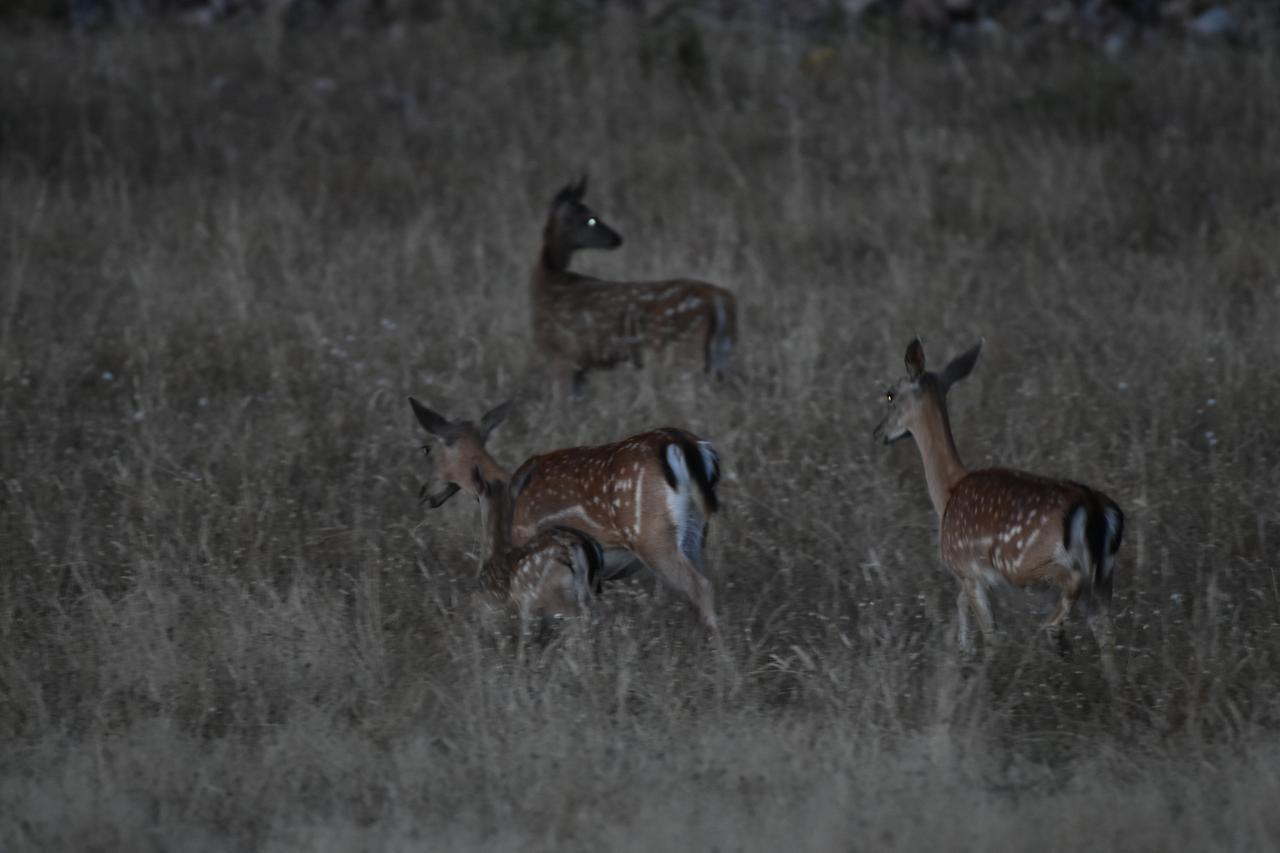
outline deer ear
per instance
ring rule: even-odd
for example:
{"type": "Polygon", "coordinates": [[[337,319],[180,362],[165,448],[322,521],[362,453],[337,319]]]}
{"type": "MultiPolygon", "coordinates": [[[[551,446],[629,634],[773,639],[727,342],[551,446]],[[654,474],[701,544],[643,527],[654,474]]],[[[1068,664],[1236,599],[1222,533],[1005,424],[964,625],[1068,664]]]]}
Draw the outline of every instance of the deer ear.
{"type": "Polygon", "coordinates": [[[922,344],[918,336],[908,346],[905,356],[905,363],[908,373],[908,378],[913,381],[918,380],[925,370],[925,356],[922,344]]]}
{"type": "Polygon", "coordinates": [[[412,397],[408,397],[410,404],[421,426],[432,435],[445,440],[451,439],[456,433],[456,427],[447,420],[435,412],[429,409],[412,397]]]}
{"type": "Polygon", "coordinates": [[[952,360],[944,369],[939,378],[944,394],[950,386],[969,375],[975,365],[983,345],[984,339],[980,340],[969,350],[952,360]]]}
{"type": "Polygon", "coordinates": [[[588,178],[587,173],[583,172],[574,188],[574,199],[580,202],[585,194],[587,188],[588,178]]]}
{"type": "Polygon", "coordinates": [[[552,201],[552,209],[564,205],[571,204],[573,202],[582,200],[582,193],[586,192],[585,176],[576,182],[570,181],[561,187],[552,201]]]}
{"type": "Polygon", "coordinates": [[[478,465],[473,467],[471,474],[474,488],[478,496],[486,495],[488,490],[488,486],[481,473],[478,465]]]}
{"type": "Polygon", "coordinates": [[[523,466],[519,471],[517,471],[510,484],[510,494],[512,501],[516,500],[519,496],[527,487],[534,477],[536,470],[536,465],[523,466]]]}
{"type": "Polygon", "coordinates": [[[509,400],[500,404],[484,414],[481,419],[480,430],[482,441],[486,441],[493,430],[499,426],[505,418],[513,402],[509,400]]]}

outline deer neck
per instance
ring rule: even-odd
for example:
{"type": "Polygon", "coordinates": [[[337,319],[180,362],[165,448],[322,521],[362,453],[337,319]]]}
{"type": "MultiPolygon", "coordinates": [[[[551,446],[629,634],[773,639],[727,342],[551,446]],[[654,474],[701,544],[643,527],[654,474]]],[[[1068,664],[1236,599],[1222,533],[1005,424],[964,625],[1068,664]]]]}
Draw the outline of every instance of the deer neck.
{"type": "Polygon", "coordinates": [[[478,469],[483,480],[490,483],[501,484],[505,491],[511,479],[510,475],[489,453],[486,449],[482,449],[475,460],[475,464],[478,469]]]}
{"type": "Polygon", "coordinates": [[[549,226],[544,233],[543,245],[539,263],[539,269],[546,277],[553,277],[567,272],[574,249],[561,241],[553,228],[549,226]]]}
{"type": "Polygon", "coordinates": [[[912,430],[924,464],[926,480],[931,500],[940,519],[944,516],[952,489],[967,472],[962,463],[955,445],[944,402],[925,407],[920,421],[912,430]]]}
{"type": "Polygon", "coordinates": [[[484,536],[480,553],[480,565],[482,573],[488,572],[492,574],[493,568],[500,565],[511,546],[511,528],[512,506],[508,485],[505,481],[490,482],[488,493],[481,497],[484,536]]]}

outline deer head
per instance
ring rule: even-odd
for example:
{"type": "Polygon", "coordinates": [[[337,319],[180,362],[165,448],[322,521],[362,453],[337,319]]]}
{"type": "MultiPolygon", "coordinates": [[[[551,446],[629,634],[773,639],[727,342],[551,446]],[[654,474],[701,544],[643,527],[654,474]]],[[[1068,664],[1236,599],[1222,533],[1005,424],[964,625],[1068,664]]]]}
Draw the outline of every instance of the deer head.
{"type": "Polygon", "coordinates": [[[561,189],[553,199],[544,237],[546,245],[564,256],[567,264],[567,256],[576,250],[593,248],[612,249],[621,245],[622,237],[606,224],[582,201],[588,180],[584,174],[577,183],[572,183],[561,189]]]}
{"type": "Polygon", "coordinates": [[[461,489],[474,496],[481,497],[485,481],[507,481],[507,475],[484,447],[488,437],[507,415],[511,401],[502,403],[484,414],[477,425],[468,421],[451,422],[410,396],[409,402],[419,423],[434,439],[422,448],[432,460],[432,472],[430,478],[420,491],[420,499],[436,509],[461,489]]]}
{"type": "Polygon", "coordinates": [[[884,393],[884,399],[889,411],[875,429],[874,437],[888,445],[911,434],[920,427],[921,420],[931,408],[940,409],[945,419],[945,397],[950,387],[968,375],[975,365],[982,346],[981,340],[972,348],[954,359],[939,373],[928,372],[925,368],[925,355],[921,341],[917,337],[908,346],[905,356],[907,375],[884,393]]]}

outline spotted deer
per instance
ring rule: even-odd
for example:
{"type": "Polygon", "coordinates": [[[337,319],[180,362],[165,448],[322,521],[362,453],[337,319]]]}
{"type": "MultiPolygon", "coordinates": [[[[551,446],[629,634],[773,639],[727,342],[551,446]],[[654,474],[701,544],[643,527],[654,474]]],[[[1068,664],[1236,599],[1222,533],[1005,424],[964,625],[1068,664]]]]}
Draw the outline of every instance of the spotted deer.
{"type": "Polygon", "coordinates": [[[603,562],[603,552],[599,544],[586,534],[568,526],[556,526],[541,530],[518,547],[511,545],[511,520],[514,501],[524,484],[519,481],[509,483],[501,479],[486,480],[477,466],[472,473],[472,484],[479,498],[485,537],[480,560],[481,587],[491,602],[499,607],[514,610],[525,624],[533,617],[562,617],[580,614],[586,611],[603,562]]]}
{"type": "Polygon", "coordinates": [[[561,449],[529,458],[510,477],[484,447],[488,437],[506,415],[506,404],[486,413],[478,425],[450,421],[410,397],[410,403],[421,426],[436,440],[432,477],[422,491],[423,499],[434,509],[460,490],[479,497],[482,493],[479,483],[510,482],[513,502],[509,538],[516,548],[534,540],[550,527],[568,527],[586,534],[606,549],[604,566],[597,576],[602,581],[615,577],[637,558],[693,603],[708,629],[716,630],[713,589],[704,572],[704,554],[709,520],[718,508],[716,489],[721,463],[712,445],[683,430],[666,428],[640,433],[608,445],[561,449]]]}
{"type": "Polygon", "coordinates": [[[1089,624],[1100,644],[1104,666],[1111,673],[1110,609],[1113,565],[1122,537],[1125,517],[1117,504],[1098,490],[1070,481],[1050,479],[1001,467],[970,471],[961,463],[951,431],[946,404],[948,388],[968,375],[976,364],[982,342],[952,361],[939,373],[926,372],[924,351],[919,339],[913,340],[905,353],[907,376],[886,392],[887,414],[874,432],[886,445],[913,435],[923,460],[928,491],[940,521],[940,549],[943,562],[962,584],[957,601],[960,648],[971,651],[970,614],[974,615],[989,647],[994,626],[986,588],[1002,580],[1020,588],[1040,581],[1060,587],[1061,599],[1045,628],[1052,643],[1065,653],[1066,639],[1062,627],[1077,599],[1084,595],[1089,624]]]}
{"type": "Polygon", "coordinates": [[[588,370],[612,367],[627,360],[641,367],[645,350],[658,352],[674,341],[696,339],[702,343],[705,370],[719,378],[726,374],[737,338],[736,300],[729,291],[708,283],[682,279],[648,282],[618,282],[601,280],[568,270],[573,253],[581,249],[617,249],[623,238],[582,202],[586,187],[586,176],[562,189],[554,197],[544,229],[542,248],[531,278],[531,311],[535,343],[557,372],[568,378],[574,395],[580,393],[588,370]]]}

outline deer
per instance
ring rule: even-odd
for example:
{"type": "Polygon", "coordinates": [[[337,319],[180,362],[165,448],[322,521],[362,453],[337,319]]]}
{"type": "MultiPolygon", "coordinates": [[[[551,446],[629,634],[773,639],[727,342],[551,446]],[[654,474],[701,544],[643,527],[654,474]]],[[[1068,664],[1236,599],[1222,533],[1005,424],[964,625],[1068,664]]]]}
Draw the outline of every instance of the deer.
{"type": "Polygon", "coordinates": [[[1056,609],[1044,627],[1051,645],[1064,655],[1069,650],[1063,627],[1076,601],[1084,595],[1087,619],[1101,650],[1104,669],[1112,677],[1110,614],[1114,563],[1124,532],[1124,515],[1117,503],[1100,491],[1073,481],[1052,479],[1006,468],[966,469],[960,459],[949,422],[946,400],[950,387],[970,374],[982,348],[982,341],[947,364],[940,373],[927,372],[923,347],[918,337],[909,344],[905,356],[907,375],[884,393],[887,414],[874,430],[874,437],[887,445],[912,435],[923,461],[927,489],[939,520],[940,559],[961,584],[957,600],[959,649],[971,653],[970,613],[975,617],[987,648],[992,646],[994,624],[986,589],[1002,581],[1019,588],[1040,582],[1055,585],[1062,591],[1056,609]]]}
{"type": "Polygon", "coordinates": [[[727,374],[737,338],[737,299],[728,290],[709,283],[685,279],[645,282],[618,282],[602,280],[570,271],[571,256],[580,249],[617,249],[623,238],[583,202],[588,180],[585,175],[558,191],[551,203],[539,256],[531,277],[531,315],[535,344],[561,377],[567,377],[573,396],[580,396],[589,370],[610,368],[627,361],[641,368],[645,351],[661,352],[669,343],[696,338],[701,341],[705,371],[720,379],[727,374]]]}
{"type": "Polygon", "coordinates": [[[478,467],[472,471],[472,483],[479,499],[485,538],[480,557],[481,589],[490,602],[498,608],[516,612],[523,626],[535,618],[560,618],[587,613],[603,562],[603,549],[589,535],[570,527],[555,526],[539,531],[519,547],[511,545],[511,520],[514,500],[524,486],[521,481],[509,483],[500,479],[485,480],[478,467]]]}
{"type": "Polygon", "coordinates": [[[410,396],[409,401],[419,425],[433,438],[432,475],[419,494],[431,508],[438,508],[460,490],[481,498],[484,484],[511,483],[510,543],[518,549],[540,538],[549,528],[564,527],[581,532],[603,547],[605,560],[592,581],[598,586],[633,569],[635,557],[694,604],[704,625],[714,635],[717,631],[713,589],[705,573],[704,557],[710,517],[719,509],[716,487],[720,476],[720,458],[711,444],[686,431],[669,427],[638,433],[611,444],[561,449],[531,457],[509,475],[484,447],[489,436],[507,415],[507,402],[485,413],[478,424],[450,421],[410,396]]]}

